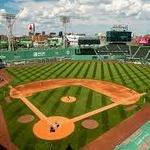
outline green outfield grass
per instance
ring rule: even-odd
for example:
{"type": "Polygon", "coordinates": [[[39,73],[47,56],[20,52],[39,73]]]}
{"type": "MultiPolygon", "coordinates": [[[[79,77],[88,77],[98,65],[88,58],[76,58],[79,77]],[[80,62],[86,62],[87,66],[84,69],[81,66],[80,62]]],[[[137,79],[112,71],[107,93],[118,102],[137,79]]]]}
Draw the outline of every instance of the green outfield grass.
{"type": "MultiPolygon", "coordinates": [[[[83,146],[89,142],[95,139],[114,126],[119,123],[126,118],[133,114],[145,105],[145,104],[150,102],[150,67],[139,65],[126,64],[116,63],[92,62],[87,61],[83,62],[62,62],[50,64],[42,65],[21,67],[7,68],[8,73],[13,76],[13,80],[10,85],[14,86],[19,85],[24,83],[28,83],[32,81],[49,79],[64,78],[83,78],[101,80],[105,80],[113,82],[124,85],[137,91],[141,93],[145,92],[149,93],[142,98],[137,104],[137,108],[130,111],[126,111],[124,106],[119,106],[117,107],[97,115],[91,117],[99,122],[99,127],[95,129],[91,130],[85,129],[81,126],[81,121],[76,123],[75,132],[68,137],[62,140],[53,142],[41,140],[34,136],[32,130],[33,124],[37,122],[38,118],[31,112],[25,104],[18,100],[14,100],[10,103],[6,103],[3,98],[8,95],[9,91],[8,87],[0,88],[0,103],[4,111],[12,141],[18,146],[20,150],[65,150],[68,144],[70,144],[74,150],[79,150],[83,146]],[[17,120],[18,117],[25,114],[31,114],[35,116],[35,120],[31,123],[25,124],[18,123],[17,120]]],[[[69,87],[64,87],[42,92],[37,93],[28,98],[41,112],[42,112],[47,116],[56,115],[65,116],[69,118],[73,118],[74,117],[107,105],[111,103],[109,98],[96,92],[86,88],[78,86],[71,86],[69,87]],[[76,103],[66,104],[60,101],[60,98],[66,95],[75,96],[77,99],[76,103]]]]}

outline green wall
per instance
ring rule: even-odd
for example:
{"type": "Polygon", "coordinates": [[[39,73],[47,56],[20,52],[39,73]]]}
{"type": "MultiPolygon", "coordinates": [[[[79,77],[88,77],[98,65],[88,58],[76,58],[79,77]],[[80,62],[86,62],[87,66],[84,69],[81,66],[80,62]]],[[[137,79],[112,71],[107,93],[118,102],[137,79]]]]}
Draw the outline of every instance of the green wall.
{"type": "Polygon", "coordinates": [[[0,51],[0,59],[2,59],[4,61],[9,62],[14,61],[18,61],[34,59],[40,59],[49,58],[53,57],[51,58],[60,57],[69,57],[69,58],[74,54],[74,50],[70,48],[65,49],[63,48],[57,48],[53,49],[38,49],[28,50],[12,51],[0,51]]]}
{"type": "Polygon", "coordinates": [[[22,49],[15,51],[0,51],[0,59],[1,59],[6,62],[15,62],[29,60],[38,59],[55,58],[61,58],[59,57],[65,58],[69,58],[73,60],[95,60],[112,59],[125,59],[124,56],[111,56],[111,58],[108,54],[107,56],[105,55],[98,56],[94,55],[77,55],[75,54],[75,50],[76,48],[71,47],[69,48],[36,48],[26,49],[22,49]]]}

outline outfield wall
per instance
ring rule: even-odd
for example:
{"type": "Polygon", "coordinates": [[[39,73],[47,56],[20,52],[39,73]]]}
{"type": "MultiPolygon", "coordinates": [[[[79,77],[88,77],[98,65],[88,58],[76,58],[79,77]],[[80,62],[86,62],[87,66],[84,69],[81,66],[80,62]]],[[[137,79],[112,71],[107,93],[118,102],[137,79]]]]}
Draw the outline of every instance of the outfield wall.
{"type": "Polygon", "coordinates": [[[123,61],[124,57],[125,56],[119,56],[101,55],[76,55],[75,52],[75,48],[66,48],[68,49],[62,48],[56,48],[54,49],[34,49],[26,50],[8,51],[0,51],[0,59],[1,59],[6,62],[13,62],[26,61],[35,60],[42,59],[40,60],[47,59],[61,58],[63,59],[67,58],[73,60],[99,60],[110,59],[114,60],[119,59],[117,60],[122,59],[123,61]]]}
{"type": "Polygon", "coordinates": [[[74,50],[71,48],[66,48],[68,49],[62,48],[56,48],[54,49],[36,49],[28,50],[12,51],[0,51],[0,59],[4,60],[2,61],[10,62],[14,62],[28,60],[38,59],[55,58],[63,57],[68,58],[72,58],[70,57],[74,54],[74,50]]]}

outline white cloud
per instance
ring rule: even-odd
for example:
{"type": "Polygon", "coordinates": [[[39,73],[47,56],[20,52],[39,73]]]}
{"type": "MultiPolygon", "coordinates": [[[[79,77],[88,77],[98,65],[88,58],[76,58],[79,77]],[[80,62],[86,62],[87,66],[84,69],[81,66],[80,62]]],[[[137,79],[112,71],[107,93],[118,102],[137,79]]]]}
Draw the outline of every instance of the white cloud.
{"type": "Polygon", "coordinates": [[[104,10],[104,11],[113,13],[117,15],[122,15],[124,14],[126,16],[137,15],[142,9],[143,2],[140,0],[112,0],[112,2],[108,4],[100,4],[99,8],[104,10]]]}
{"type": "Polygon", "coordinates": [[[111,27],[112,24],[122,23],[126,23],[132,25],[137,20],[141,21],[141,19],[147,22],[149,17],[150,7],[150,2],[142,0],[53,0],[51,3],[51,0],[45,0],[40,1],[32,0],[15,0],[19,8],[24,8],[24,10],[21,15],[20,17],[20,21],[17,22],[16,25],[19,25],[17,30],[27,32],[26,27],[27,23],[33,23],[33,21],[36,25],[38,30],[45,30],[48,32],[50,32],[52,28],[56,30],[57,29],[58,30],[62,29],[61,23],[59,17],[63,15],[70,16],[72,21],[72,26],[74,27],[77,25],[82,24],[80,25],[85,26],[88,24],[95,26],[96,25],[106,25],[111,27]]]}
{"type": "Polygon", "coordinates": [[[4,9],[0,9],[0,13],[6,13],[6,10],[4,9]]]}
{"type": "MultiPolygon", "coordinates": [[[[2,22],[4,21],[4,18],[0,15],[0,25],[4,25],[3,24],[2,22]]],[[[7,13],[6,12],[6,10],[4,9],[0,9],[0,14],[7,13]]]]}
{"type": "Polygon", "coordinates": [[[143,6],[143,11],[150,11],[150,3],[145,3],[143,6]]]}

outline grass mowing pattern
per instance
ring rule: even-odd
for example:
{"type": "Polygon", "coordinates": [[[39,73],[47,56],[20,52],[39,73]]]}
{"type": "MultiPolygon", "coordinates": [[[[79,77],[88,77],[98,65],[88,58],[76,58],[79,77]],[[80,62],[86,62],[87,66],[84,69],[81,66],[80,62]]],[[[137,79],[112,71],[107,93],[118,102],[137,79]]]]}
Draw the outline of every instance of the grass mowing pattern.
{"type": "MultiPolygon", "coordinates": [[[[23,67],[13,68],[8,68],[7,70],[14,78],[11,84],[14,86],[32,81],[49,79],[62,78],[84,78],[102,80],[106,80],[118,83],[134,89],[142,93],[146,91],[148,94],[138,102],[138,106],[137,109],[132,110],[129,112],[125,111],[124,106],[119,106],[110,110],[94,116],[92,118],[98,121],[100,125],[100,127],[93,130],[88,130],[81,127],[81,122],[77,122],[75,132],[67,138],[60,141],[56,141],[50,142],[38,139],[33,135],[32,128],[33,124],[38,121],[37,117],[32,123],[26,124],[21,124],[17,122],[17,118],[22,115],[30,113],[34,115],[21,101],[15,100],[11,103],[6,103],[3,101],[4,96],[8,94],[8,86],[0,90],[0,103],[5,113],[6,120],[7,120],[10,133],[14,143],[22,150],[27,150],[25,149],[34,150],[50,150],[64,150],[70,143],[74,150],[77,150],[84,145],[102,134],[106,131],[114,126],[132,114],[140,108],[146,103],[150,103],[150,78],[149,74],[150,72],[150,68],[143,66],[127,64],[110,63],[85,61],[80,62],[76,61],[77,62],[68,62],[56,63],[38,66],[23,67]],[[142,100],[145,98],[145,101],[142,100]],[[4,94],[4,90],[6,91],[4,94]]],[[[86,88],[79,86],[71,86],[69,87],[64,87],[34,94],[33,96],[29,97],[30,101],[41,111],[47,116],[54,115],[58,115],[65,116],[71,118],[96,109],[102,107],[111,103],[108,97],[105,96],[86,88]],[[76,103],[66,104],[60,101],[60,98],[66,95],[75,96],[77,99],[76,103]]]]}

